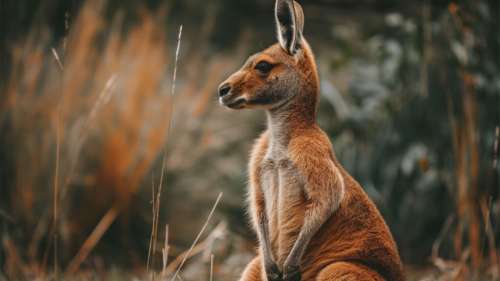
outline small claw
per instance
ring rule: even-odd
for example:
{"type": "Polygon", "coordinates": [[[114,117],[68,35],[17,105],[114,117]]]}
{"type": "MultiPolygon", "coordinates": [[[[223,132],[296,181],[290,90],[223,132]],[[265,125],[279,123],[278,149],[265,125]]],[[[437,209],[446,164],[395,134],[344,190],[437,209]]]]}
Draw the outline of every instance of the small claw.
{"type": "Polygon", "coordinates": [[[299,266],[286,266],[283,275],[283,281],[301,281],[301,274],[299,266]]]}
{"type": "Polygon", "coordinates": [[[277,265],[274,262],[273,264],[266,266],[266,273],[268,281],[282,281],[282,274],[279,269],[277,265]]]}
{"type": "Polygon", "coordinates": [[[269,273],[268,275],[267,273],[268,281],[282,281],[282,279],[280,275],[275,273],[269,273]]]}

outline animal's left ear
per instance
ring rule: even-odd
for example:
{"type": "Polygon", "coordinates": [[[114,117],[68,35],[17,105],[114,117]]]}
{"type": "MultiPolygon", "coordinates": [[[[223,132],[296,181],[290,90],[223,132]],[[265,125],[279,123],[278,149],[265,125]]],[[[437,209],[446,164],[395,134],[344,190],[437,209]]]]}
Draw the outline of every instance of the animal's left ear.
{"type": "Polygon", "coordinates": [[[275,18],[277,29],[277,36],[280,44],[290,55],[294,55],[301,46],[302,34],[304,26],[304,16],[302,8],[295,0],[276,0],[275,7],[275,18]]]}

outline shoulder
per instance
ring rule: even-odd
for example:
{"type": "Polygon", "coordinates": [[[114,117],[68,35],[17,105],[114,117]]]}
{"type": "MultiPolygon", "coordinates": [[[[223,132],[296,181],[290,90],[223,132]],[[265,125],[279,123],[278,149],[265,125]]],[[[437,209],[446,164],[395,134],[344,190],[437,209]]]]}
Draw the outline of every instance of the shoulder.
{"type": "Polygon", "coordinates": [[[334,160],[332,145],[328,137],[323,131],[318,128],[311,128],[292,138],[289,147],[289,155],[290,159],[294,165],[299,171],[307,182],[310,188],[331,186],[329,187],[339,186],[343,188],[344,184],[343,177],[334,160]]]}
{"type": "Polygon", "coordinates": [[[288,149],[290,157],[295,163],[295,161],[299,162],[303,160],[314,158],[328,160],[332,160],[332,154],[333,152],[331,143],[328,137],[320,128],[316,127],[312,127],[301,131],[294,135],[290,141],[288,149]]]}

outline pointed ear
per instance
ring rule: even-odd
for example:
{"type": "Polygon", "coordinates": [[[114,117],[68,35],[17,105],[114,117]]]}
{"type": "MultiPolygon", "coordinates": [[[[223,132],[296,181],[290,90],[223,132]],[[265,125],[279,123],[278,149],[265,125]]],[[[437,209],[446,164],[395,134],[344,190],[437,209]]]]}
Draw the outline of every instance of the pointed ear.
{"type": "Polygon", "coordinates": [[[275,18],[277,29],[277,34],[278,40],[283,49],[284,49],[291,55],[295,54],[300,47],[300,46],[304,24],[304,16],[302,8],[295,0],[276,0],[275,7],[275,18]]]}

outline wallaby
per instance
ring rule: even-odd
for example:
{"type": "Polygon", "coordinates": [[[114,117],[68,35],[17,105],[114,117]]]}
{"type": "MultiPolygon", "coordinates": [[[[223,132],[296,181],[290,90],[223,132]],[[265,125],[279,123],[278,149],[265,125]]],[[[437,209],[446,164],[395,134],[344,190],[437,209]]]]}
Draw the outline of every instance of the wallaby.
{"type": "Polygon", "coordinates": [[[259,254],[245,269],[239,281],[340,281],[369,281],[376,280],[399,281],[404,279],[402,266],[396,245],[388,228],[378,210],[359,185],[337,161],[328,137],[317,125],[316,120],[320,85],[313,53],[303,36],[304,18],[302,7],[294,0],[276,0],[275,5],[275,15],[278,43],[250,57],[240,69],[219,86],[219,103],[233,109],[257,108],[266,110],[268,128],[258,139],[253,148],[249,165],[250,186],[249,191],[250,211],[253,225],[260,243],[259,254]]]}

